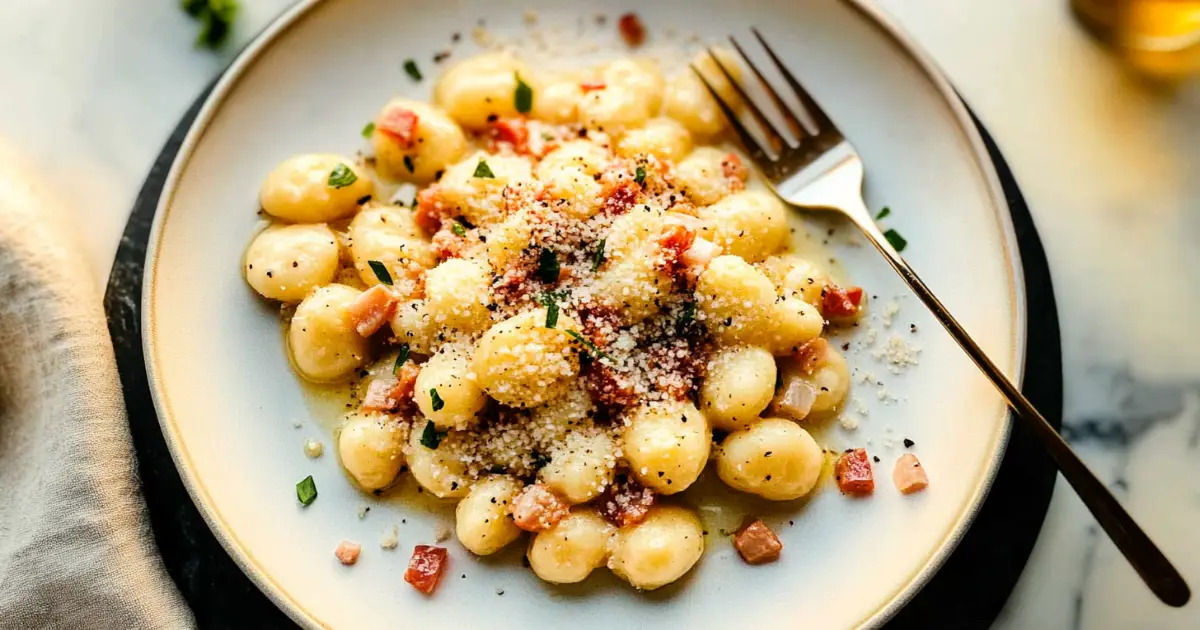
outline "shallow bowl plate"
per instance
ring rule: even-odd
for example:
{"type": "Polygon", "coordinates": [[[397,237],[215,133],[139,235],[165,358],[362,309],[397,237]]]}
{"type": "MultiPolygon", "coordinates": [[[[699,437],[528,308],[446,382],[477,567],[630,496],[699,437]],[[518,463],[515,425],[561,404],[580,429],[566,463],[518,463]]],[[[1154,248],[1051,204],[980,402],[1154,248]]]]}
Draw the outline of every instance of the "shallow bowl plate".
{"type": "Polygon", "coordinates": [[[875,497],[850,500],[828,485],[799,505],[741,503],[735,515],[717,499],[691,497],[709,526],[708,554],[679,584],[648,594],[635,593],[601,570],[584,584],[562,589],[541,583],[513,557],[476,560],[450,540],[452,567],[435,597],[422,597],[401,581],[412,545],[431,542],[447,511],[363,496],[344,478],[332,453],[332,410],[317,405],[288,368],[277,310],[258,300],[239,275],[240,257],[257,220],[257,188],[274,164],[299,151],[354,152],[362,147],[357,133],[383,102],[398,94],[428,99],[435,52],[449,50],[459,60],[477,48],[469,36],[477,24],[538,56],[562,59],[616,52],[615,15],[636,9],[651,31],[651,49],[680,57],[694,33],[711,42],[758,25],[824,105],[865,158],[868,205],[893,208],[885,222],[908,238],[907,258],[1000,365],[1018,379],[1024,350],[1024,305],[1016,243],[992,166],[959,100],[934,68],[877,10],[852,1],[688,0],[607,3],[603,25],[593,3],[571,0],[512,3],[452,0],[435,4],[386,0],[303,1],[272,24],[236,61],[208,98],[176,158],[156,216],[145,281],[144,336],[151,387],[167,442],[192,497],[227,550],[267,595],[303,626],[336,628],[435,627],[774,627],[841,628],[880,625],[930,579],[969,525],[1001,460],[1009,424],[1004,405],[988,384],[873,251],[839,231],[829,240],[841,266],[875,297],[869,321],[843,338],[856,379],[847,412],[858,429],[834,424],[819,436],[830,450],[862,445],[880,457],[875,497]],[[750,511],[762,513],[778,529],[787,549],[781,562],[759,568],[743,565],[719,531],[750,511]],[[890,487],[890,470],[907,437],[931,475],[932,487],[920,496],[902,497],[890,487]],[[894,373],[876,351],[894,337],[919,350],[919,364],[894,373]],[[341,539],[358,540],[365,548],[357,567],[340,567],[331,552],[341,539]],[[307,509],[297,503],[294,485],[311,473],[321,496],[307,509]],[[307,437],[325,441],[327,455],[310,461],[300,448],[307,437]],[[403,74],[401,63],[416,57],[427,77],[418,84],[403,74]],[[383,551],[377,541],[396,525],[400,549],[383,551]]]}

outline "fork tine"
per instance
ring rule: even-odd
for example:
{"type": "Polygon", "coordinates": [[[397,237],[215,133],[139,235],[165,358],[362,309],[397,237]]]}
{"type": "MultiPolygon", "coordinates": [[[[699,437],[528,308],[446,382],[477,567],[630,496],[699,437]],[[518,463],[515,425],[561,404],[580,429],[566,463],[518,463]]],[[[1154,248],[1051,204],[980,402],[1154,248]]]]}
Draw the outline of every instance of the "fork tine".
{"type": "Polygon", "coordinates": [[[756,28],[750,29],[776,66],[785,80],[793,90],[806,112],[812,119],[818,133],[832,129],[836,130],[830,119],[781,61],[756,28]]]}
{"type": "Polygon", "coordinates": [[[769,120],[744,90],[715,53],[712,47],[707,47],[706,52],[735,91],[740,99],[745,103],[766,136],[773,149],[779,152],[783,146],[787,146],[787,141],[769,120]]]}
{"type": "Polygon", "coordinates": [[[735,38],[731,36],[729,40],[740,56],[744,64],[749,67],[756,77],[763,89],[770,97],[796,137],[803,138],[808,132],[803,123],[795,115],[790,108],[745,52],[735,38]]]}
{"type": "Polygon", "coordinates": [[[770,164],[772,160],[753,136],[740,121],[736,114],[729,105],[724,102],[718,93],[694,64],[690,64],[691,68],[712,96],[736,132],[751,158],[762,165],[770,164]]]}

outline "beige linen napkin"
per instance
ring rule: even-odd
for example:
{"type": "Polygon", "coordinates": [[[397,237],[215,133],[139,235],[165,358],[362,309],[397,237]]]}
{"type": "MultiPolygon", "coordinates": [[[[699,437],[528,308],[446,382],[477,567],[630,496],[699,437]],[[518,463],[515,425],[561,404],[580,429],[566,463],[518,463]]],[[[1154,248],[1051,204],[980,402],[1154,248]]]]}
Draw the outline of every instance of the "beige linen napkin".
{"type": "Polygon", "coordinates": [[[185,628],[194,626],[193,616],[165,571],[153,540],[140,488],[112,349],[98,295],[73,237],[45,183],[38,181],[16,150],[0,141],[0,628],[185,628]]]}

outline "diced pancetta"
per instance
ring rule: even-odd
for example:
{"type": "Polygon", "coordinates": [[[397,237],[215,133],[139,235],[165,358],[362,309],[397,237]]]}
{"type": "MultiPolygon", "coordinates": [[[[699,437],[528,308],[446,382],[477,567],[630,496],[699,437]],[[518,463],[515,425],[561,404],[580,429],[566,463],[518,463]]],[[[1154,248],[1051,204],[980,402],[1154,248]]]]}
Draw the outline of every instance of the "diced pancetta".
{"type": "Polygon", "coordinates": [[[392,290],[384,284],[378,284],[361,293],[348,309],[350,319],[359,335],[366,337],[371,336],[389,321],[397,303],[397,298],[392,290]]]}
{"type": "Polygon", "coordinates": [[[840,456],[835,465],[835,478],[841,491],[847,494],[862,496],[873,494],[874,489],[873,473],[868,455],[865,449],[860,448],[847,451],[840,456]]]}
{"type": "Polygon", "coordinates": [[[569,513],[569,506],[546,486],[540,483],[536,483],[527,486],[513,499],[509,508],[515,524],[523,530],[533,532],[540,532],[550,528],[569,513]]]}
{"type": "Polygon", "coordinates": [[[741,528],[733,537],[733,543],[739,554],[747,564],[756,565],[769,563],[779,559],[783,546],[777,535],[760,520],[756,519],[741,528]]]}
{"type": "Polygon", "coordinates": [[[448,557],[446,548],[418,544],[415,548],[404,576],[405,580],[417,590],[427,595],[432,594],[436,588],[447,565],[448,557]]]}
{"type": "Polygon", "coordinates": [[[923,467],[916,456],[912,454],[905,454],[897,460],[893,473],[893,480],[896,487],[902,494],[912,494],[924,490],[929,484],[928,477],[923,467]]]}
{"type": "Polygon", "coordinates": [[[340,542],[335,550],[335,555],[342,564],[348,566],[354,565],[357,561],[361,550],[361,546],[353,542],[344,540],[340,542]]]}

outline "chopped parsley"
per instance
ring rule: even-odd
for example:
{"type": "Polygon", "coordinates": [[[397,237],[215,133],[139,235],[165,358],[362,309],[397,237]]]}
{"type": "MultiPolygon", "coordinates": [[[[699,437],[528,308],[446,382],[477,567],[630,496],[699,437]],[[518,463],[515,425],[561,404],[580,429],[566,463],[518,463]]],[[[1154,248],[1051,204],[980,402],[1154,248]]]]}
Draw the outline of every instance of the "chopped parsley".
{"type": "Polygon", "coordinates": [[[531,112],[533,101],[533,88],[523,81],[519,74],[515,74],[516,86],[514,93],[514,103],[517,111],[524,114],[531,112]]]}
{"type": "Polygon", "coordinates": [[[557,282],[560,272],[560,265],[556,254],[551,250],[547,248],[542,248],[539,257],[537,274],[540,279],[547,284],[557,282]]]}
{"type": "Polygon", "coordinates": [[[905,249],[907,242],[895,229],[889,229],[884,232],[884,236],[887,240],[897,252],[901,252],[905,249]]]}
{"type": "Polygon", "coordinates": [[[431,400],[431,407],[434,412],[440,411],[444,407],[445,403],[443,399],[439,395],[436,388],[430,388],[429,393],[431,400]]]}
{"type": "Polygon", "coordinates": [[[393,286],[393,280],[390,273],[385,265],[381,261],[375,260],[369,260],[368,264],[379,282],[385,285],[393,286]]]}
{"type": "Polygon", "coordinates": [[[374,122],[369,122],[362,128],[361,134],[363,138],[369,139],[373,136],[376,126],[374,122]]]}
{"type": "Polygon", "coordinates": [[[309,505],[317,498],[318,494],[316,486],[312,476],[310,475],[305,478],[296,484],[296,489],[297,497],[301,504],[305,506],[309,505]]]}
{"type": "Polygon", "coordinates": [[[575,330],[566,330],[567,334],[585,346],[588,351],[594,356],[600,359],[608,358],[608,355],[602,351],[592,342],[575,330]]]}
{"type": "Polygon", "coordinates": [[[547,314],[545,322],[545,327],[551,329],[555,329],[559,314],[559,307],[557,301],[561,296],[553,292],[546,292],[541,297],[541,301],[547,309],[547,314]]]}
{"type": "Polygon", "coordinates": [[[414,173],[415,168],[414,163],[411,156],[405,155],[403,158],[403,163],[406,169],[410,174],[414,173]]]}
{"type": "Polygon", "coordinates": [[[635,177],[634,181],[639,185],[643,185],[645,180],[646,174],[645,168],[639,165],[636,169],[635,173],[635,177]]]}
{"type": "Polygon", "coordinates": [[[550,463],[551,459],[549,456],[539,451],[536,450],[531,453],[531,457],[534,469],[541,469],[550,463]]]}
{"type": "Polygon", "coordinates": [[[890,207],[884,206],[879,212],[876,216],[876,220],[880,220],[890,215],[891,213],[890,207]]]}
{"type": "Polygon", "coordinates": [[[474,177],[479,178],[495,178],[494,174],[485,160],[480,160],[473,174],[474,177]]]}
{"type": "Polygon", "coordinates": [[[403,365],[410,358],[410,345],[406,343],[400,345],[399,350],[393,369],[393,374],[395,375],[403,365]]]}
{"type": "Polygon", "coordinates": [[[461,236],[466,236],[467,228],[461,223],[457,221],[453,221],[451,229],[454,235],[461,236]]]}
{"type": "Polygon", "coordinates": [[[695,318],[696,303],[690,301],[683,304],[683,308],[677,323],[677,328],[681,330],[684,329],[694,322],[695,318]]]}
{"type": "Polygon", "coordinates": [[[421,81],[423,77],[415,61],[411,58],[404,61],[403,67],[406,73],[415,81],[421,81]]]}
{"type": "Polygon", "coordinates": [[[420,444],[426,448],[433,450],[437,449],[441,441],[447,434],[446,432],[439,432],[432,421],[427,421],[420,437],[420,444]]]}
{"type": "Polygon", "coordinates": [[[328,186],[335,189],[343,188],[351,185],[357,181],[358,177],[345,163],[339,163],[330,174],[327,181],[328,186]]]}
{"type": "Polygon", "coordinates": [[[602,238],[599,242],[597,248],[593,254],[591,270],[594,272],[598,270],[605,258],[605,252],[606,238],[602,238]]]}
{"type": "Polygon", "coordinates": [[[182,0],[181,4],[184,11],[201,22],[201,28],[195,43],[197,47],[219,48],[227,39],[239,9],[238,0],[182,0]]]}

